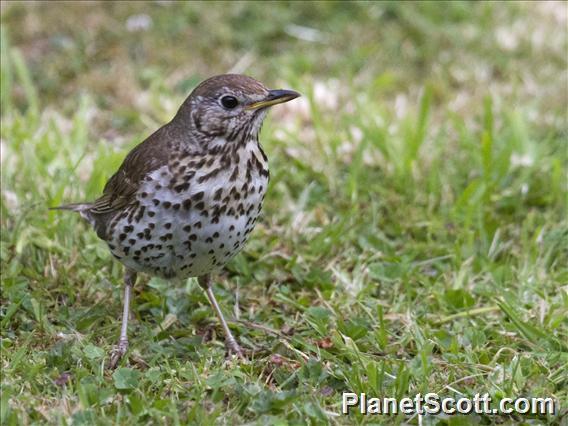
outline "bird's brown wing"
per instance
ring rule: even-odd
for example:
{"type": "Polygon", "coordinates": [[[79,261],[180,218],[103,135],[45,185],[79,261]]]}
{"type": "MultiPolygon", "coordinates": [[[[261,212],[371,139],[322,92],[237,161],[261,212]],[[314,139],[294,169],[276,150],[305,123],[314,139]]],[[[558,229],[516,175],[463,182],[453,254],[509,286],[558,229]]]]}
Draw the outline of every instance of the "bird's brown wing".
{"type": "Polygon", "coordinates": [[[103,195],[94,202],[89,210],[92,215],[105,215],[115,212],[124,208],[133,202],[144,178],[153,171],[167,164],[169,152],[168,145],[168,130],[166,125],[157,131],[136,147],[129,153],[118,170],[109,180],[106,184],[103,191],[103,195]]]}

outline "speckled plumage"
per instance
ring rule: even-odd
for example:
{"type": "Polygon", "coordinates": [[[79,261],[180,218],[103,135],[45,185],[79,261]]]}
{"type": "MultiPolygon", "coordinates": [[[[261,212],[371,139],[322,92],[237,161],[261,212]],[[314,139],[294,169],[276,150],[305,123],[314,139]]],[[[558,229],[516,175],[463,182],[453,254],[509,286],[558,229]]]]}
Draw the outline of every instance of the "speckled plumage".
{"type": "MultiPolygon", "coordinates": [[[[269,180],[268,161],[258,141],[258,135],[269,106],[299,97],[296,92],[284,90],[269,90],[252,78],[240,75],[221,75],[209,79],[200,84],[185,101],[171,122],[163,126],[130,152],[119,169],[108,181],[101,197],[92,203],[75,204],[61,207],[77,211],[90,222],[100,238],[106,241],[114,257],[124,264],[127,270],[125,301],[125,313],[128,308],[129,290],[137,271],[167,278],[183,278],[198,276],[221,320],[231,346],[238,348],[226,325],[205,277],[214,270],[221,267],[241,250],[257,221],[269,180]]],[[[121,343],[126,342],[126,317],[124,316],[121,343]]],[[[126,351],[126,343],[120,348],[122,354],[126,351]]]]}
{"type": "Polygon", "coordinates": [[[172,157],[172,161],[148,174],[142,182],[134,200],[108,222],[106,233],[109,246],[114,256],[132,270],[148,273],[166,278],[200,276],[222,266],[242,248],[258,217],[269,179],[268,164],[257,140],[252,139],[241,144],[229,153],[213,155],[208,154],[188,156],[180,153],[172,157]]]}
{"type": "Polygon", "coordinates": [[[242,248],[258,217],[269,179],[268,162],[258,140],[258,133],[267,111],[261,108],[243,118],[239,115],[227,115],[219,108],[218,97],[230,94],[252,102],[261,101],[270,92],[256,80],[240,75],[226,75],[212,78],[199,85],[183,104],[175,118],[131,151],[118,171],[106,184],[103,196],[91,204],[81,204],[79,211],[95,228],[99,236],[107,242],[113,255],[131,270],[168,278],[200,276],[222,266],[242,248]]]}

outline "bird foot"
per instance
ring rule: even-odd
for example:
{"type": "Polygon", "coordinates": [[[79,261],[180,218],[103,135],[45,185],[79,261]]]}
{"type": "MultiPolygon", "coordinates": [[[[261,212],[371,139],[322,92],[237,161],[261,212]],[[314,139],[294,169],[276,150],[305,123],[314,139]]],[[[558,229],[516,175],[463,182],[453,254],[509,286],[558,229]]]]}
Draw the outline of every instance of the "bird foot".
{"type": "Polygon", "coordinates": [[[235,340],[227,340],[226,343],[228,355],[236,355],[239,359],[243,360],[246,359],[245,353],[235,340]]]}
{"type": "Polygon", "coordinates": [[[117,346],[113,348],[110,354],[110,358],[108,366],[109,369],[114,370],[119,362],[126,353],[128,349],[128,340],[120,340],[117,346]]]}

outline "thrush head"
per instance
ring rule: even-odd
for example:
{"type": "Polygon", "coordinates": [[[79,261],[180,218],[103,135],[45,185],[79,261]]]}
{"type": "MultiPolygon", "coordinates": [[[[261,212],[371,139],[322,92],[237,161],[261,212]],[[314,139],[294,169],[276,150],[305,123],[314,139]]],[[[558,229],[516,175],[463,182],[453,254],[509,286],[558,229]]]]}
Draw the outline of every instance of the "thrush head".
{"type": "Polygon", "coordinates": [[[300,94],[294,91],[281,89],[273,90],[267,89],[262,83],[248,76],[232,74],[226,74],[213,77],[206,80],[196,87],[183,104],[174,119],[177,124],[181,124],[192,132],[192,136],[202,143],[230,143],[257,138],[260,129],[269,107],[297,98],[300,94]]]}

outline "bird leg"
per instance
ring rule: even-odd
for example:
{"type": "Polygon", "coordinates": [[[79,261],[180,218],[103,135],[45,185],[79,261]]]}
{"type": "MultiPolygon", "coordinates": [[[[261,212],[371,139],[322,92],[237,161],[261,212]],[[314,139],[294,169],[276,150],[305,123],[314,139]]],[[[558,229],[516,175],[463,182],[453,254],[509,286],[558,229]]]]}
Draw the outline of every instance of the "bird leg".
{"type": "Polygon", "coordinates": [[[124,280],[125,287],[124,288],[123,307],[123,311],[121,329],[119,341],[117,347],[112,351],[109,366],[110,369],[114,369],[118,362],[127,351],[128,347],[128,340],[127,333],[129,314],[129,309],[131,294],[131,290],[136,280],[136,274],[134,271],[127,269],[125,273],[124,280]]]}
{"type": "Polygon", "coordinates": [[[237,354],[241,359],[243,356],[243,352],[230,330],[222,312],[217,302],[214,294],[212,289],[210,277],[207,273],[207,275],[198,276],[198,282],[200,286],[204,289],[209,300],[216,314],[220,321],[225,334],[226,342],[230,352],[237,354]]]}

